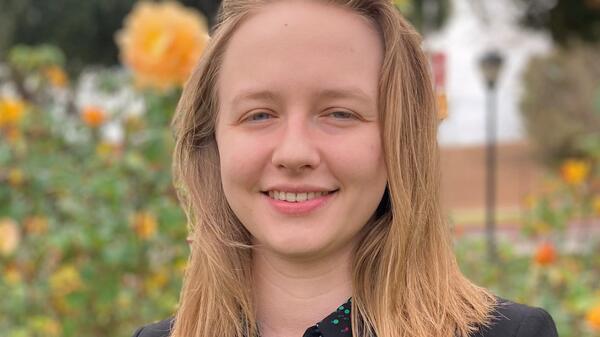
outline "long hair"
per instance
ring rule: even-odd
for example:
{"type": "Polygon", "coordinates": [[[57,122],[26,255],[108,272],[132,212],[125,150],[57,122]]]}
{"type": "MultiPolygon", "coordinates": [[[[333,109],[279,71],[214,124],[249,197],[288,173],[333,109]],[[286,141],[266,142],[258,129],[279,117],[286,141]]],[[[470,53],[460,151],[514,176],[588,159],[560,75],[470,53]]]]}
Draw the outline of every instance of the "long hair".
{"type": "MultiPolygon", "coordinates": [[[[440,206],[440,172],[437,139],[437,110],[427,59],[421,48],[421,38],[389,0],[316,0],[346,8],[369,19],[378,29],[384,43],[384,54],[379,83],[378,102],[382,143],[388,178],[386,190],[375,213],[363,228],[363,236],[354,253],[352,269],[353,288],[351,318],[353,335],[359,337],[373,336],[382,337],[465,337],[483,326],[489,326],[496,299],[493,294],[467,280],[461,272],[453,252],[451,233],[440,206]]],[[[258,333],[252,289],[253,280],[251,236],[228,205],[222,188],[219,166],[219,156],[215,138],[215,126],[218,112],[217,93],[217,77],[229,39],[243,20],[275,0],[224,0],[210,41],[200,61],[185,86],[171,124],[176,142],[173,158],[174,185],[187,216],[191,240],[191,250],[171,337],[257,337],[258,333]]]]}

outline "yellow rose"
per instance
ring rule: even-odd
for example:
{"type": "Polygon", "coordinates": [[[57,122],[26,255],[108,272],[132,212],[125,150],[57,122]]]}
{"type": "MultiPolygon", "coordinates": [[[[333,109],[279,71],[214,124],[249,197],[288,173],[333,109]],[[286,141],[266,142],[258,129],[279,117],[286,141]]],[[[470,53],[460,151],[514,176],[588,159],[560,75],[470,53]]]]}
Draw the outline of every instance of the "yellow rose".
{"type": "Polygon", "coordinates": [[[123,29],[116,33],[116,40],[120,50],[120,57],[123,64],[131,68],[136,78],[137,83],[141,86],[157,88],[163,90],[173,86],[182,86],[199,59],[209,39],[206,21],[200,13],[194,10],[186,8],[174,1],[156,2],[141,1],[136,4],[132,12],[126,17],[123,29]]]}
{"type": "Polygon", "coordinates": [[[0,254],[7,256],[13,253],[18,246],[21,238],[17,223],[13,220],[9,218],[0,219],[0,254]]]}
{"type": "Polygon", "coordinates": [[[540,235],[548,234],[552,229],[552,227],[546,222],[542,221],[538,221],[533,226],[537,234],[540,235]]]}
{"type": "Polygon", "coordinates": [[[50,287],[53,295],[60,297],[78,290],[83,287],[83,282],[79,273],[77,269],[72,265],[67,265],[61,267],[50,276],[50,287]]]}
{"type": "Polygon", "coordinates": [[[159,290],[160,290],[168,283],[169,279],[166,270],[161,270],[151,275],[144,283],[145,287],[148,292],[153,292],[159,290]]]}
{"type": "Polygon", "coordinates": [[[53,65],[48,67],[43,70],[44,75],[53,86],[63,88],[68,84],[68,78],[66,74],[62,68],[56,65],[53,65]]]}
{"type": "Polygon", "coordinates": [[[18,124],[22,119],[24,115],[25,107],[25,103],[21,100],[9,98],[0,99],[0,127],[14,125],[18,124]]]}
{"type": "Polygon", "coordinates": [[[131,225],[139,238],[144,239],[148,239],[152,237],[156,234],[157,226],[157,221],[154,215],[149,212],[139,212],[134,214],[131,220],[131,225]]]}
{"type": "Polygon", "coordinates": [[[10,185],[14,187],[19,187],[17,186],[23,185],[22,184],[24,180],[24,176],[23,171],[17,168],[13,168],[8,172],[7,179],[10,185]]]}
{"type": "Polygon", "coordinates": [[[567,183],[571,185],[578,185],[582,183],[587,177],[589,173],[590,169],[590,165],[586,162],[582,160],[574,159],[568,159],[561,167],[560,172],[563,180],[567,183]]]}
{"type": "Polygon", "coordinates": [[[592,206],[595,213],[600,216],[600,196],[595,196],[592,201],[592,206]]]}

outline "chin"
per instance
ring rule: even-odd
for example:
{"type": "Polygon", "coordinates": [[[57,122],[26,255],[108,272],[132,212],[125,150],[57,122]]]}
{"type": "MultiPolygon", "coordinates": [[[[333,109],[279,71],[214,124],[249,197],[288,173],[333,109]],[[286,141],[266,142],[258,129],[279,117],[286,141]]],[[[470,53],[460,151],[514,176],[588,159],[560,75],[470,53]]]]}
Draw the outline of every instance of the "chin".
{"type": "Polygon", "coordinates": [[[301,258],[307,258],[319,255],[327,245],[325,242],[315,241],[315,239],[319,237],[312,235],[307,237],[299,235],[293,236],[293,235],[284,240],[280,237],[277,239],[269,241],[261,246],[266,250],[272,253],[294,259],[301,258]]]}

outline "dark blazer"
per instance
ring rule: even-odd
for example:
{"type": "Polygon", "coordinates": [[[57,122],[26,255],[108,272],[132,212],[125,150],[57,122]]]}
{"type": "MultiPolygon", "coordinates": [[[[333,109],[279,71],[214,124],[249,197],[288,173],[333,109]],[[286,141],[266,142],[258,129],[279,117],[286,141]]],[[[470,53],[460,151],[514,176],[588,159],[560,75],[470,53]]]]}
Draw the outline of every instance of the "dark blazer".
{"type": "MultiPolygon", "coordinates": [[[[499,304],[493,314],[495,318],[489,328],[483,328],[478,332],[472,335],[472,337],[558,337],[558,335],[554,321],[547,311],[541,308],[528,306],[510,301],[499,297],[499,304]]],[[[172,318],[138,328],[135,332],[132,337],[168,337],[173,323],[173,318],[172,318]]]]}

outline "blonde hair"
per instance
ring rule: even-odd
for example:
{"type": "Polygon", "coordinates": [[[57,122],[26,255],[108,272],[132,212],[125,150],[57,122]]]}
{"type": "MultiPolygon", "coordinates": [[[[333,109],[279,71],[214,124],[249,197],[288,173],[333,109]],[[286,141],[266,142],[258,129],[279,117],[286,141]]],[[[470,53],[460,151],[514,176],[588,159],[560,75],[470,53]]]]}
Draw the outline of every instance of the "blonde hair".
{"type": "MultiPolygon", "coordinates": [[[[349,9],[367,18],[377,26],[384,43],[384,55],[379,84],[379,102],[383,149],[388,173],[388,185],[377,211],[363,229],[363,238],[356,249],[352,269],[353,289],[351,319],[354,336],[400,337],[467,336],[482,326],[489,326],[497,298],[486,289],[476,286],[463,276],[454,257],[451,235],[439,203],[440,173],[436,135],[438,123],[435,100],[426,57],[421,49],[421,38],[388,0],[318,0],[349,9]]],[[[222,190],[215,134],[215,126],[218,110],[216,84],[217,76],[228,41],[242,21],[262,7],[276,0],[224,0],[212,37],[200,62],[187,82],[172,122],[176,143],[173,160],[174,183],[188,219],[192,241],[191,252],[180,296],[180,301],[171,335],[175,337],[254,337],[258,335],[251,286],[253,277],[251,267],[252,251],[251,236],[230,208],[222,190]]]]}

